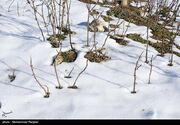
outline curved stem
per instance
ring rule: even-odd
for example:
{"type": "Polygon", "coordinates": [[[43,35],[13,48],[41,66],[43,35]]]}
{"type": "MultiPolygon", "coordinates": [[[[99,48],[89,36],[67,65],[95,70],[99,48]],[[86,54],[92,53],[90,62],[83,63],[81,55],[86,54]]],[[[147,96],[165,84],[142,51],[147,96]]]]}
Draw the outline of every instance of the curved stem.
{"type": "Polygon", "coordinates": [[[74,87],[76,83],[81,74],[87,69],[88,65],[88,58],[86,61],[86,65],[83,70],[79,73],[73,84],[74,87]]]}

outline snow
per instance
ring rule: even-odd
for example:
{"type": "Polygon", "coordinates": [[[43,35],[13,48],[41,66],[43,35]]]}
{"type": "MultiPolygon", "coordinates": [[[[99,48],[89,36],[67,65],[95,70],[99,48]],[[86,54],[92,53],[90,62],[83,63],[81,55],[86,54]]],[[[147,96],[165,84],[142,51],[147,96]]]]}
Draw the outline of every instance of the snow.
{"type": "MultiPolygon", "coordinates": [[[[137,73],[137,94],[131,94],[133,83],[133,73],[136,61],[141,52],[145,51],[145,45],[136,42],[128,39],[129,43],[127,46],[120,46],[113,39],[108,39],[106,46],[107,55],[111,57],[111,59],[105,62],[99,64],[89,62],[89,65],[87,69],[77,81],[78,90],[73,90],[66,88],[70,85],[72,85],[77,75],[84,67],[86,63],[85,54],[90,48],[84,47],[86,43],[86,27],[83,25],[79,25],[87,21],[87,12],[86,5],[76,0],[72,0],[71,14],[72,30],[78,33],[72,36],[72,40],[75,44],[74,47],[78,50],[79,54],[77,60],[72,63],[63,63],[57,67],[58,72],[63,89],[59,90],[55,88],[56,83],[57,83],[53,67],[50,65],[53,56],[57,53],[48,42],[41,42],[41,35],[29,7],[25,4],[24,0],[17,0],[20,4],[20,16],[17,15],[16,8],[16,4],[11,5],[11,11],[7,13],[7,10],[10,0],[0,0],[0,57],[0,101],[1,105],[0,112],[0,119],[75,119],[92,118],[97,119],[101,118],[124,119],[132,118],[135,119],[147,119],[170,118],[175,119],[180,117],[180,111],[179,107],[180,103],[180,57],[174,56],[174,67],[168,67],[169,53],[162,57],[155,56],[159,53],[154,48],[150,47],[149,53],[149,57],[154,56],[152,77],[151,80],[152,84],[147,85],[150,66],[143,63],[145,59],[145,53],[140,62],[142,66],[137,73]],[[48,86],[50,90],[50,98],[43,98],[43,92],[33,78],[29,64],[30,58],[32,56],[35,73],[40,81],[48,86]],[[12,69],[15,69],[16,80],[10,83],[8,77],[12,69]],[[71,79],[65,79],[66,72],[71,70],[74,66],[71,79]],[[12,111],[12,113],[6,115],[7,117],[2,116],[3,112],[9,112],[12,111]]],[[[127,33],[138,33],[145,38],[146,34],[146,27],[130,24],[130,27],[127,33]]],[[[102,45],[106,36],[106,33],[97,33],[98,46],[102,45]]],[[[67,38],[63,43],[63,51],[70,49],[67,38]]],[[[121,28],[119,32],[121,33],[123,29],[121,28]]],[[[98,6],[99,10],[103,9],[98,6]]],[[[176,41],[180,40],[179,36],[176,41]]]]}

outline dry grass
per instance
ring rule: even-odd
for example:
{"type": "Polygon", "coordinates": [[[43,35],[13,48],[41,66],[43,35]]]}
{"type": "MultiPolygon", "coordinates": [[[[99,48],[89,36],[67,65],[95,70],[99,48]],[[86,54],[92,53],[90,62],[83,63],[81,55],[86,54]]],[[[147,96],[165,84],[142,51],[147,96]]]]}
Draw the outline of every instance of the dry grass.
{"type": "Polygon", "coordinates": [[[85,56],[84,57],[86,58],[91,62],[101,63],[102,61],[106,61],[110,59],[111,58],[102,53],[102,49],[99,50],[95,50],[87,52],[85,56]]]}

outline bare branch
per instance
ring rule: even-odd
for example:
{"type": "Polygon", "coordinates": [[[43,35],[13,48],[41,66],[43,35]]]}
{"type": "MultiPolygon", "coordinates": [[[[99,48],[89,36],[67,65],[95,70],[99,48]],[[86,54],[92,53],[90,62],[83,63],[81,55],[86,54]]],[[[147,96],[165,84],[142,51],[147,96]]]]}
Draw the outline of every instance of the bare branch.
{"type": "Polygon", "coordinates": [[[151,84],[151,77],[153,65],[153,54],[150,61],[150,68],[149,77],[148,84],[151,84]]]}
{"type": "Polygon", "coordinates": [[[136,64],[134,70],[134,77],[133,90],[131,93],[134,94],[136,93],[135,86],[136,88],[136,81],[137,77],[136,79],[137,75],[136,76],[138,68],[142,65],[139,66],[139,62],[142,56],[143,52],[142,52],[138,58],[138,61],[137,59],[136,64]]]}
{"type": "Polygon", "coordinates": [[[32,58],[30,56],[30,66],[32,73],[33,77],[40,87],[41,87],[45,94],[44,97],[47,98],[48,98],[50,94],[49,89],[46,85],[42,85],[37,78],[34,72],[34,70],[32,62],[32,58]]]}
{"type": "Polygon", "coordinates": [[[88,58],[86,61],[86,64],[83,70],[79,73],[74,82],[73,85],[68,87],[68,88],[73,89],[77,89],[78,87],[77,88],[76,83],[81,74],[87,69],[88,65],[88,58]]]}

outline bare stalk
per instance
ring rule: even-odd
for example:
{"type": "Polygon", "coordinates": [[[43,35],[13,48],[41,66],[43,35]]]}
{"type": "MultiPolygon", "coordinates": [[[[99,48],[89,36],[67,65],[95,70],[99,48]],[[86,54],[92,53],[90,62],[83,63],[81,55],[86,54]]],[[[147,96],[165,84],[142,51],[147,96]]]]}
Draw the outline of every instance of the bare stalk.
{"type": "MultiPolygon", "coordinates": [[[[120,18],[117,22],[116,26],[118,26],[116,27],[112,30],[110,30],[110,20],[108,23],[108,28],[109,30],[107,34],[103,44],[101,48],[102,50],[103,48],[106,44],[108,38],[112,31],[113,32],[115,32],[118,27],[122,24],[122,22],[120,22],[120,18]]],[[[116,33],[114,33],[114,34],[115,34],[116,33]]]]}
{"type": "Polygon", "coordinates": [[[9,6],[8,8],[8,12],[10,12],[10,9],[13,4],[15,0],[12,0],[12,1],[9,6]]]}
{"type": "Polygon", "coordinates": [[[88,10],[87,23],[87,44],[85,45],[89,46],[89,27],[90,15],[91,11],[96,7],[96,3],[91,9],[91,4],[86,4],[87,10],[88,10]]]}
{"type": "Polygon", "coordinates": [[[130,26],[130,22],[129,22],[125,31],[122,33],[123,37],[122,41],[124,41],[124,40],[126,36],[126,34],[130,26]]]}
{"type": "Polygon", "coordinates": [[[30,5],[33,10],[35,19],[39,29],[43,38],[43,41],[45,41],[45,37],[42,29],[40,25],[40,23],[38,19],[37,14],[38,13],[37,8],[35,4],[35,0],[27,0],[28,4],[30,5]]]}
{"type": "Polygon", "coordinates": [[[51,25],[54,37],[55,39],[56,37],[56,10],[55,3],[54,2],[56,1],[52,0],[50,3],[50,7],[51,11],[50,18],[51,25]]]}
{"type": "Polygon", "coordinates": [[[34,80],[35,78],[36,84],[37,82],[40,87],[41,87],[45,94],[44,97],[47,98],[48,98],[50,94],[48,86],[44,85],[41,84],[37,78],[34,72],[34,69],[32,63],[32,58],[30,58],[30,66],[32,73],[34,80]]]}
{"type": "Polygon", "coordinates": [[[58,89],[62,89],[63,88],[60,83],[59,77],[57,71],[56,63],[54,63],[54,68],[57,81],[58,85],[58,86],[55,87],[58,89]]]}
{"type": "MultiPolygon", "coordinates": [[[[148,54],[149,42],[149,26],[147,26],[147,39],[146,50],[145,63],[149,63],[148,58],[148,54]]],[[[148,24],[148,21],[147,22],[148,24]]]]}
{"type": "Polygon", "coordinates": [[[88,9],[87,23],[87,44],[85,45],[89,46],[89,25],[90,17],[90,13],[88,9]]]}
{"type": "Polygon", "coordinates": [[[58,30],[58,34],[61,34],[61,27],[60,29],[61,25],[61,4],[62,4],[61,0],[59,0],[58,5],[59,10],[58,15],[58,28],[59,26],[58,30]]]}
{"type": "Polygon", "coordinates": [[[77,89],[78,87],[77,88],[76,83],[81,74],[87,69],[88,65],[88,58],[86,61],[86,64],[83,70],[79,73],[74,82],[73,85],[68,87],[68,88],[73,89],[77,89]]]}
{"type": "Polygon", "coordinates": [[[64,78],[71,78],[71,74],[74,69],[74,66],[66,77],[65,75],[64,78]]]}
{"type": "Polygon", "coordinates": [[[65,8],[66,0],[62,0],[62,7],[61,20],[61,32],[64,26],[64,20],[65,12],[65,8]]]}
{"type": "Polygon", "coordinates": [[[17,1],[17,15],[20,16],[19,7],[19,3],[17,1]]]}
{"type": "Polygon", "coordinates": [[[48,34],[49,34],[48,25],[44,16],[44,5],[42,5],[41,8],[41,15],[40,16],[42,17],[44,25],[48,34]]]}
{"type": "Polygon", "coordinates": [[[176,30],[176,32],[173,32],[173,27],[172,29],[172,33],[173,33],[175,34],[170,38],[171,50],[171,54],[168,66],[173,66],[174,53],[173,50],[174,41],[178,33],[180,25],[180,24],[179,22],[176,30]]]}
{"type": "Polygon", "coordinates": [[[71,4],[71,0],[70,0],[68,5],[68,0],[66,3],[67,7],[66,6],[67,10],[67,29],[71,32],[68,33],[69,37],[70,46],[72,50],[74,49],[72,43],[71,31],[70,18],[70,10],[71,4]]]}
{"type": "Polygon", "coordinates": [[[151,78],[153,65],[153,54],[150,61],[150,70],[149,75],[148,84],[151,84],[151,78]]]}
{"type": "Polygon", "coordinates": [[[152,0],[147,0],[147,37],[146,50],[145,59],[145,63],[149,63],[148,58],[149,44],[150,44],[149,41],[149,22],[150,20],[149,19],[153,12],[154,6],[154,2],[156,1],[152,0]]]}
{"type": "Polygon", "coordinates": [[[134,71],[134,77],[133,90],[131,93],[134,94],[136,93],[135,86],[136,88],[137,81],[136,83],[137,75],[137,70],[142,66],[138,64],[140,63],[139,62],[142,56],[143,52],[142,52],[139,57],[137,61],[136,62],[136,63],[134,71]]]}
{"type": "MultiPolygon", "coordinates": [[[[93,33],[94,33],[93,36],[94,40],[94,44],[93,45],[95,49],[95,51],[97,51],[97,47],[96,44],[97,46],[96,41],[96,34],[98,30],[99,29],[95,26],[97,25],[95,25],[93,33]]],[[[98,20],[101,16],[103,12],[103,10],[99,15],[95,17],[95,16],[92,15],[92,16],[95,21],[99,21],[98,20]]]]}

